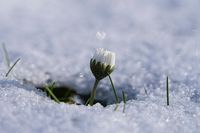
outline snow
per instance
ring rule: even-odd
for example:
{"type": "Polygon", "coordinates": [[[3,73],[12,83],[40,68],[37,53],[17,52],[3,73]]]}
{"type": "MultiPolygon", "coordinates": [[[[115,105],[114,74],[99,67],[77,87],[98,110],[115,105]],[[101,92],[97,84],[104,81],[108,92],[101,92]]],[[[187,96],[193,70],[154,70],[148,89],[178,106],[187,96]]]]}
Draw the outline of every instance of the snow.
{"type": "Polygon", "coordinates": [[[0,132],[17,132],[21,133],[26,132],[63,132],[76,133],[85,132],[106,133],[110,132],[125,133],[169,133],[198,133],[200,128],[200,92],[199,88],[200,84],[200,45],[198,44],[200,40],[200,14],[198,10],[200,6],[200,2],[196,0],[156,0],[152,1],[144,0],[112,0],[108,1],[104,0],[99,1],[95,0],[69,0],[63,1],[59,0],[55,1],[51,0],[10,0],[12,1],[0,0],[0,41],[5,42],[12,64],[19,56],[21,60],[13,70],[7,79],[4,77],[6,69],[1,56],[0,75],[0,132]],[[114,112],[115,105],[113,105],[115,99],[108,79],[104,79],[101,83],[97,91],[97,99],[103,99],[111,105],[104,108],[99,103],[92,107],[63,104],[58,104],[46,97],[44,93],[35,88],[35,86],[42,86],[50,80],[55,81],[61,85],[66,85],[71,87],[81,94],[88,94],[93,85],[94,79],[89,67],[89,62],[92,55],[96,48],[104,48],[116,52],[116,68],[112,75],[119,96],[123,89],[127,95],[128,101],[125,113],[122,112],[123,108],[123,103],[121,103],[118,111],[114,112]],[[166,107],[165,90],[165,82],[167,74],[170,79],[170,106],[166,107]],[[24,79],[28,82],[24,84],[24,79]],[[144,93],[146,88],[147,94],[144,93]]]}

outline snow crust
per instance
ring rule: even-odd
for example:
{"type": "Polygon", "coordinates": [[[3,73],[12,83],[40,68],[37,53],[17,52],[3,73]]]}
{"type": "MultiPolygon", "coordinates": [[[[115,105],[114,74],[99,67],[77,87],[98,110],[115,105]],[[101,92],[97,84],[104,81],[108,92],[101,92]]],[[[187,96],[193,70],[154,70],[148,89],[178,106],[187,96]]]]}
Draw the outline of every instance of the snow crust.
{"type": "MultiPolygon", "coordinates": [[[[9,77],[5,78],[6,69],[3,63],[0,66],[0,132],[14,133],[40,132],[97,133],[107,132],[126,133],[198,133],[200,128],[200,47],[200,14],[199,10],[200,6],[200,1],[196,0],[156,0],[152,1],[144,0],[103,0],[99,1],[95,0],[68,0],[64,1],[60,0],[9,0],[11,1],[0,0],[0,41],[5,42],[12,63],[20,56],[21,61],[14,69],[9,77]],[[119,96],[123,89],[127,95],[128,100],[126,112],[122,114],[123,104],[122,102],[118,111],[113,111],[115,105],[110,105],[105,108],[98,104],[93,107],[89,107],[63,104],[58,104],[46,97],[45,94],[34,87],[43,85],[50,80],[55,81],[61,85],[66,85],[71,87],[81,94],[88,94],[93,85],[94,79],[89,67],[89,63],[93,53],[96,48],[103,48],[116,52],[116,68],[112,75],[119,96]],[[165,90],[165,82],[167,74],[170,79],[170,106],[166,107],[165,90]],[[30,83],[23,84],[25,80],[30,83]],[[145,95],[145,88],[147,92],[145,95]]],[[[101,83],[97,91],[97,99],[103,99],[110,104],[114,103],[114,98],[108,78],[104,79],[101,83]]],[[[0,61],[2,62],[2,55],[0,61]]]]}

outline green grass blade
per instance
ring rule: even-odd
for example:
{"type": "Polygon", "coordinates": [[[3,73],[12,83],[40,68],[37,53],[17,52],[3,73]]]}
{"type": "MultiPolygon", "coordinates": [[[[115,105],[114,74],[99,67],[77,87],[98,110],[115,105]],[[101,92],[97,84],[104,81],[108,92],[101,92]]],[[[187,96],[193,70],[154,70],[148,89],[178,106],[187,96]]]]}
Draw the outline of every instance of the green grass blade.
{"type": "Polygon", "coordinates": [[[88,106],[90,99],[90,98],[86,101],[85,105],[88,106]]]}
{"type": "Polygon", "coordinates": [[[15,61],[15,62],[9,69],[5,76],[8,77],[9,74],[16,65],[20,60],[20,58],[15,61]]]}
{"type": "Polygon", "coordinates": [[[56,83],[54,81],[53,83],[49,85],[49,88],[52,92],[54,90],[56,83]]]}
{"type": "Polygon", "coordinates": [[[123,113],[125,113],[126,105],[126,100],[127,102],[126,96],[124,91],[122,91],[123,99],[124,105],[123,109],[123,113]]]}
{"type": "Polygon", "coordinates": [[[60,102],[58,99],[53,93],[47,85],[45,88],[53,98],[57,103],[61,103],[60,102]]]}
{"type": "Polygon", "coordinates": [[[115,112],[117,110],[119,102],[119,97],[117,95],[116,90],[114,86],[114,84],[110,75],[108,74],[109,79],[111,83],[113,91],[115,96],[116,102],[116,106],[114,110],[115,112]]]}
{"type": "MultiPolygon", "coordinates": [[[[53,91],[55,87],[55,82],[51,83],[47,85],[49,89],[53,92],[53,91]]],[[[47,96],[50,96],[50,93],[46,90],[45,90],[47,94],[47,96]]]]}
{"type": "Polygon", "coordinates": [[[114,94],[115,95],[116,103],[119,103],[119,97],[117,95],[116,90],[114,86],[114,84],[110,75],[108,75],[109,78],[111,83],[114,94]]]}

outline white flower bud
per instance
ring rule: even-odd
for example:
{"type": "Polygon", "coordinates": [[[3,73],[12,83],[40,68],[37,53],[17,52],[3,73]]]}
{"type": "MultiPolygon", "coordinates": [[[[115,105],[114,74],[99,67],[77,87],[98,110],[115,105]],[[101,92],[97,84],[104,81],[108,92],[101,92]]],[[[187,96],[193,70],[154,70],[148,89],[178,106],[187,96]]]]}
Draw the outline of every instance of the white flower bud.
{"type": "Polygon", "coordinates": [[[111,74],[114,69],[115,65],[115,53],[110,51],[105,50],[101,48],[97,49],[96,50],[96,51],[93,57],[90,62],[90,64],[91,70],[95,77],[99,80],[103,79],[104,78],[110,74],[111,74]]]}

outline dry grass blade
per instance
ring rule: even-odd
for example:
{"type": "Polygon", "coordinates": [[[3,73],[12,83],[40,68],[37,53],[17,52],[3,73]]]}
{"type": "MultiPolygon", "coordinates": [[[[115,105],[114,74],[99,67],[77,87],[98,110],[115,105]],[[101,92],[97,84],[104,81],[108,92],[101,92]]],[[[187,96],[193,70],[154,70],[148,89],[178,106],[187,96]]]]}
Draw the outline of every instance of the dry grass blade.
{"type": "Polygon", "coordinates": [[[9,69],[5,76],[8,77],[9,74],[16,65],[20,60],[20,58],[15,61],[15,62],[9,69]]]}
{"type": "Polygon", "coordinates": [[[3,56],[2,54],[4,62],[4,63],[9,70],[10,67],[10,62],[7,50],[5,44],[6,43],[2,43],[2,50],[3,56]]]}

